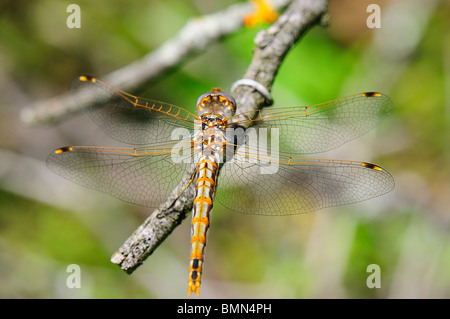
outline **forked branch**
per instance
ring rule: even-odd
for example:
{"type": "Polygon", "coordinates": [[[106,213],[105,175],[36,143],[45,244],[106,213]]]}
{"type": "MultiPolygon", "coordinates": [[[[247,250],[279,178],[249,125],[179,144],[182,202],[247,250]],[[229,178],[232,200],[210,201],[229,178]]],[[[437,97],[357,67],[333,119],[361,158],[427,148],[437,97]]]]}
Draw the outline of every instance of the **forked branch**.
{"type": "MultiPolygon", "coordinates": [[[[242,27],[244,17],[254,10],[252,4],[245,2],[232,5],[226,9],[211,14],[193,18],[171,39],[167,41],[158,48],[136,61],[101,78],[121,90],[128,91],[137,90],[155,81],[169,70],[207,49],[209,45],[238,30],[242,27]]],[[[58,122],[81,111],[82,108],[95,103],[95,97],[90,101],[81,102],[68,93],[47,100],[38,102],[22,110],[20,119],[29,125],[40,125],[58,122]]],[[[277,10],[282,9],[288,4],[290,0],[271,0],[277,10]]]]}

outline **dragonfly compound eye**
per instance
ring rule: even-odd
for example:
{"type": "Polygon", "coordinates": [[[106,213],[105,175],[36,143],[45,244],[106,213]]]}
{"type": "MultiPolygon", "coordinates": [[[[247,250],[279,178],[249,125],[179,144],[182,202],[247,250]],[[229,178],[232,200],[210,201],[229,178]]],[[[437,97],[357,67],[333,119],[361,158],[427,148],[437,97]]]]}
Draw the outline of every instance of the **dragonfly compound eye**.
{"type": "Polygon", "coordinates": [[[209,115],[211,114],[227,118],[233,116],[236,110],[236,103],[234,98],[228,93],[224,92],[217,88],[215,88],[211,91],[203,94],[198,98],[197,103],[197,111],[200,116],[209,115]]]}

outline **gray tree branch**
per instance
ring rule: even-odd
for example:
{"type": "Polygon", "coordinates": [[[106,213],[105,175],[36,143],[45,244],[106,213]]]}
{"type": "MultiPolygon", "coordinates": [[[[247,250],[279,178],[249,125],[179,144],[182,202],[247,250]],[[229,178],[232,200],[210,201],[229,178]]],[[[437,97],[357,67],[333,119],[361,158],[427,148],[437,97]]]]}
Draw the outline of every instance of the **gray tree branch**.
{"type": "MultiPolygon", "coordinates": [[[[270,89],[280,66],[287,53],[302,35],[313,25],[319,23],[326,13],[327,7],[327,0],[294,0],[274,24],[265,31],[261,31],[255,38],[256,46],[254,50],[252,60],[243,78],[255,80],[270,89]]],[[[126,241],[112,256],[111,262],[117,264],[128,273],[132,273],[184,219],[192,208],[194,195],[194,182],[187,187],[195,167],[193,166],[190,173],[185,176],[165,202],[156,210],[146,220],[126,241]],[[176,196],[182,192],[181,196],[176,196]]],[[[236,99],[238,107],[237,113],[250,112],[255,112],[266,104],[266,98],[252,87],[244,86],[238,86],[232,93],[236,99]]]]}
{"type": "MultiPolygon", "coordinates": [[[[222,11],[200,17],[192,18],[174,37],[163,44],[157,49],[136,61],[101,78],[124,91],[136,90],[156,80],[168,70],[177,66],[189,58],[206,50],[209,45],[238,30],[243,26],[244,17],[254,10],[252,4],[246,2],[234,4],[222,11]]],[[[24,108],[21,113],[21,120],[29,125],[43,125],[58,122],[81,111],[82,107],[96,102],[94,97],[81,103],[69,93],[66,93],[48,100],[38,102],[24,108]]],[[[272,0],[275,8],[279,10],[286,6],[291,0],[272,0]]]]}

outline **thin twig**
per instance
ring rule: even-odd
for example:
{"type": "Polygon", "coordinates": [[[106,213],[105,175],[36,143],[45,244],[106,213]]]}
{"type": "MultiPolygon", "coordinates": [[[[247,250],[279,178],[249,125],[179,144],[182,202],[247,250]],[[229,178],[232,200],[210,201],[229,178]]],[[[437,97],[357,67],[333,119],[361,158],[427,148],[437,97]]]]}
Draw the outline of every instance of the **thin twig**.
{"type": "MultiPolygon", "coordinates": [[[[187,59],[204,51],[209,45],[242,28],[244,17],[253,10],[253,6],[248,2],[235,4],[222,11],[189,20],[176,36],[166,42],[158,48],[135,62],[102,77],[102,79],[125,91],[132,91],[143,87],[156,79],[171,69],[179,65],[187,59]]],[[[22,110],[21,115],[22,121],[29,125],[41,125],[55,123],[81,111],[82,107],[86,107],[96,102],[94,97],[89,101],[81,102],[68,93],[47,100],[38,102],[22,110]]],[[[272,0],[276,9],[280,10],[286,6],[290,0],[272,0]]]]}
{"type": "MultiPolygon", "coordinates": [[[[251,63],[246,72],[244,78],[256,80],[270,89],[281,63],[289,50],[295,43],[310,27],[319,22],[327,11],[327,0],[297,0],[292,2],[288,8],[268,30],[259,32],[255,40],[256,45],[251,63]]],[[[194,182],[187,187],[179,198],[175,198],[189,182],[191,175],[188,174],[173,191],[169,199],[156,210],[151,215],[127,240],[111,258],[112,262],[119,265],[125,272],[132,273],[182,221],[192,209],[194,194],[194,182]]],[[[238,107],[238,113],[255,111],[265,105],[266,99],[251,87],[239,86],[232,93],[236,99],[238,107]]]]}

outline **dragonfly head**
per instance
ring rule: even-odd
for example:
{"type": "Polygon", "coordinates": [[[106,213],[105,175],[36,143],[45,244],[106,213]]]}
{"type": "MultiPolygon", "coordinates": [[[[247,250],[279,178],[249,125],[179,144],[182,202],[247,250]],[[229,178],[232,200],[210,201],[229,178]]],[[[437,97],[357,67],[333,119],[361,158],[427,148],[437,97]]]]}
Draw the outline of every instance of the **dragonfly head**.
{"type": "Polygon", "coordinates": [[[198,98],[197,103],[197,113],[200,117],[212,114],[213,115],[220,116],[224,118],[230,117],[234,115],[236,111],[236,103],[234,98],[229,93],[222,91],[218,88],[214,88],[209,92],[204,93],[198,98]]]}

